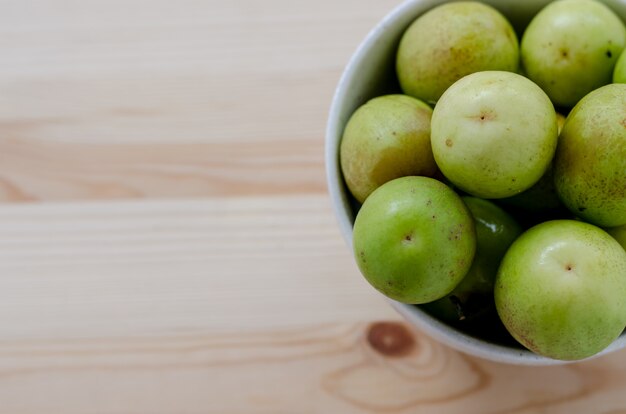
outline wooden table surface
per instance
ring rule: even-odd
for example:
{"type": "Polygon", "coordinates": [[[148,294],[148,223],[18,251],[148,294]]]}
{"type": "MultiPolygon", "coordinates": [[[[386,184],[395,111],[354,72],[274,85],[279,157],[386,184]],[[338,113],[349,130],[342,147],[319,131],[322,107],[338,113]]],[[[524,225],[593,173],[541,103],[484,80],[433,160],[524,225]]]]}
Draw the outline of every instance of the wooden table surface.
{"type": "Polygon", "coordinates": [[[325,186],[323,151],[324,129],[331,96],[344,65],[366,32],[400,0],[285,1],[149,0],[0,0],[0,213],[0,412],[5,413],[524,413],[626,413],[626,351],[575,365],[546,368],[514,367],[484,361],[458,353],[411,329],[362,279],[337,228],[325,186]]]}

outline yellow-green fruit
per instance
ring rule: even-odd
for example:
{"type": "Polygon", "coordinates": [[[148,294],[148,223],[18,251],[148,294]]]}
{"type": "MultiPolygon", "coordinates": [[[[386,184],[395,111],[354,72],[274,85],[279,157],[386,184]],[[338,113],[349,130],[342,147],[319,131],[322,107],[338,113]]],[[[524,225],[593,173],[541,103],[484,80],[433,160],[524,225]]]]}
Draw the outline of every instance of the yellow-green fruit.
{"type": "Polygon", "coordinates": [[[403,92],[430,103],[436,102],[447,88],[463,76],[476,72],[490,70],[517,71],[519,63],[519,49],[517,37],[509,22],[495,9],[482,3],[466,1],[445,4],[437,7],[418,17],[405,32],[400,42],[396,59],[396,70],[403,92]]]}
{"type": "Polygon", "coordinates": [[[472,195],[482,198],[507,198],[526,190],[532,186],[544,175],[552,160],[557,142],[557,122],[554,108],[549,98],[538,86],[528,79],[515,73],[499,71],[483,71],[466,76],[447,89],[435,107],[432,119],[431,143],[434,156],[440,170],[455,186],[472,195]]]}
{"type": "Polygon", "coordinates": [[[537,353],[551,358],[563,360],[576,360],[589,357],[603,350],[621,334],[626,324],[626,251],[607,233],[594,225],[572,220],[556,220],[542,223],[525,232],[510,247],[502,260],[496,279],[494,294],[497,311],[507,330],[524,346],[537,353]]]}
{"type": "Polygon", "coordinates": [[[354,254],[361,272],[371,285],[388,297],[404,303],[419,304],[434,301],[449,293],[463,278],[471,266],[476,247],[475,227],[470,213],[461,199],[454,191],[438,180],[425,177],[402,177],[384,184],[371,194],[360,209],[355,221],[353,235],[354,254]]]}
{"type": "Polygon", "coordinates": [[[614,227],[626,224],[626,84],[610,84],[596,90],[584,97],[573,109],[568,116],[560,136],[554,160],[554,176],[557,193],[567,208],[574,214],[591,223],[604,227],[614,227]]]}
{"type": "Polygon", "coordinates": [[[430,143],[430,125],[432,110],[427,104],[409,96],[396,94],[378,97],[371,100],[357,109],[347,123],[340,146],[340,163],[343,175],[349,190],[361,204],[376,188],[393,179],[411,175],[433,176],[437,171],[430,143]]]}
{"type": "Polygon", "coordinates": [[[540,86],[555,104],[561,106],[572,107],[589,92],[611,82],[615,64],[626,43],[626,30],[621,20],[610,8],[598,1],[592,0],[559,0],[549,4],[534,17],[523,34],[521,42],[521,60],[528,77],[540,86]]]}

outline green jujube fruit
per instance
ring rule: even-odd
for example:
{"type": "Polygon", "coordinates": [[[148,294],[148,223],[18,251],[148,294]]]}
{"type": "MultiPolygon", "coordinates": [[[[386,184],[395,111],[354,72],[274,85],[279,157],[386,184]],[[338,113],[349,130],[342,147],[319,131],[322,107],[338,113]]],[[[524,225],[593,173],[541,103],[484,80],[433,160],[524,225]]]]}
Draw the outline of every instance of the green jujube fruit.
{"type": "Polygon", "coordinates": [[[361,273],[372,286],[388,297],[404,303],[415,304],[427,303],[440,298],[451,292],[467,273],[471,265],[476,247],[476,235],[473,220],[469,211],[459,196],[449,187],[437,180],[425,177],[403,177],[385,183],[369,196],[359,211],[354,224],[353,233],[354,255],[361,273]]]}
{"type": "Polygon", "coordinates": [[[521,61],[527,76],[541,87],[556,105],[571,108],[588,93],[611,82],[614,68],[618,58],[626,44],[626,29],[620,18],[608,7],[599,1],[591,0],[559,0],[549,4],[534,17],[524,32],[521,42],[521,61]]]}
{"type": "Polygon", "coordinates": [[[554,177],[557,194],[570,211],[584,220],[602,227],[614,227],[626,224],[626,84],[611,84],[598,89],[585,96],[573,109],[568,116],[560,136],[554,160],[554,177]]]}
{"type": "Polygon", "coordinates": [[[340,166],[348,188],[355,198],[361,203],[379,186],[395,178],[414,175],[432,176],[438,171],[431,150],[430,138],[432,110],[427,104],[409,96],[394,94],[374,98],[357,109],[350,118],[345,128],[340,145],[340,166]]]}
{"type": "Polygon", "coordinates": [[[482,3],[470,1],[463,1],[444,4],[430,10],[417,18],[403,34],[398,49],[396,59],[396,70],[402,90],[407,94],[429,103],[435,103],[447,88],[459,79],[471,73],[488,70],[517,71],[519,63],[519,47],[517,37],[510,24],[502,14],[492,7],[482,3]]]}

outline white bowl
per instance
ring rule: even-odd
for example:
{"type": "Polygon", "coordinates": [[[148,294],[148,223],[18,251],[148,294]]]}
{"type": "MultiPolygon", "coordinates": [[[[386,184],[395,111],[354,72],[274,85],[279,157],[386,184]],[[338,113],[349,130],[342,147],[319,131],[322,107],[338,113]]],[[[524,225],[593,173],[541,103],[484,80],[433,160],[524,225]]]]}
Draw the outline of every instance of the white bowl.
{"type": "MultiPolygon", "coordinates": [[[[410,23],[420,15],[437,5],[448,2],[444,0],[409,0],[397,7],[372,29],[353,55],[341,77],[332,102],[326,132],[326,151],[325,155],[328,186],[335,214],[338,220],[341,231],[348,244],[352,246],[352,230],[355,214],[355,204],[346,187],[341,174],[338,157],[340,140],[346,123],[354,110],[371,98],[392,91],[395,80],[394,67],[396,49],[401,36],[410,23]]],[[[460,351],[479,357],[499,362],[528,365],[551,365],[567,363],[537,355],[522,348],[504,346],[468,335],[434,318],[417,307],[389,300],[392,306],[405,318],[417,328],[443,343],[460,351]]],[[[519,35],[530,20],[550,0],[484,0],[505,15],[517,30],[519,35]]],[[[626,22],[626,0],[604,0],[622,19],[626,22]]],[[[626,347],[626,335],[624,332],[617,340],[596,356],[605,354],[626,347]]]]}

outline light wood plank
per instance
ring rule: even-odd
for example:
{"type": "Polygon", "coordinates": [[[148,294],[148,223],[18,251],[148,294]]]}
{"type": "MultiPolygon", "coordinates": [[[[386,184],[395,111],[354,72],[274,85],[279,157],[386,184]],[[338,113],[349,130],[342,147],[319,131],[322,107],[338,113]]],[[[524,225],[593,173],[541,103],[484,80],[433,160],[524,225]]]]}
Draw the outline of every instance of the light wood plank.
{"type": "Polygon", "coordinates": [[[322,323],[363,321],[395,314],[361,277],[344,242],[340,237],[325,196],[288,196],[271,198],[249,197],[174,202],[170,201],[0,206],[0,309],[1,339],[54,338],[157,334],[174,331],[259,329],[322,323]]]}
{"type": "Polygon", "coordinates": [[[411,412],[454,413],[613,412],[626,406],[622,383],[626,378],[626,354],[622,352],[570,367],[522,368],[490,363],[459,354],[398,322],[400,317],[361,279],[343,240],[339,236],[325,196],[276,196],[172,201],[112,202],[4,206],[0,208],[0,399],[2,411],[14,413],[220,413],[411,412]]]}
{"type": "Polygon", "coordinates": [[[165,197],[189,197],[237,194],[277,194],[325,191],[323,167],[323,136],[330,100],[343,66],[369,29],[399,1],[288,2],[276,0],[260,3],[254,0],[220,1],[185,0],[174,3],[163,0],[66,1],[32,0],[21,2],[0,1],[0,200],[15,201],[165,197]]]}
{"type": "Polygon", "coordinates": [[[3,412],[20,413],[202,413],[397,413],[406,414],[415,412],[484,414],[507,413],[597,413],[612,414],[623,413],[626,403],[622,385],[625,378],[626,359],[623,353],[575,365],[545,368],[515,367],[483,361],[459,354],[397,322],[376,321],[372,323],[306,325],[301,328],[254,330],[231,334],[173,333],[163,336],[75,340],[3,342],[0,346],[0,397],[3,412]],[[401,355],[391,354],[384,344],[405,339],[401,355]],[[384,335],[373,341],[370,332],[382,329],[384,335]]]}
{"type": "Polygon", "coordinates": [[[179,198],[217,196],[326,193],[326,185],[320,140],[304,140],[266,141],[262,143],[231,142],[207,144],[182,142],[178,144],[92,144],[40,142],[26,138],[0,141],[0,200],[13,202],[64,201],[84,198],[93,199],[179,198]]]}

